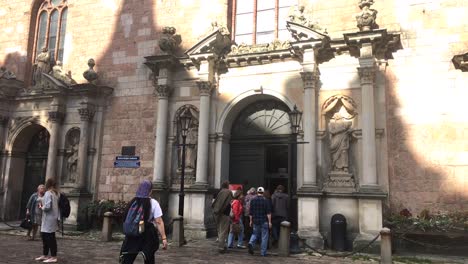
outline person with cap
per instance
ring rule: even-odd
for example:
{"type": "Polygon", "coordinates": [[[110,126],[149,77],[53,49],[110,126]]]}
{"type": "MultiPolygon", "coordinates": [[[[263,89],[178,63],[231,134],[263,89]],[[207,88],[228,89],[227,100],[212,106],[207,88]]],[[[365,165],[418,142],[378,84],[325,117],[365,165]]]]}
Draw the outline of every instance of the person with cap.
{"type": "Polygon", "coordinates": [[[263,187],[258,187],[257,192],[257,197],[253,199],[250,203],[250,224],[253,228],[253,233],[250,239],[248,246],[248,250],[249,254],[254,254],[254,246],[257,240],[261,238],[261,255],[266,257],[268,244],[269,232],[272,226],[271,217],[271,207],[269,202],[265,199],[263,195],[265,191],[263,187]]]}
{"type": "Polygon", "coordinates": [[[133,263],[139,253],[143,254],[145,264],[155,264],[155,254],[159,247],[159,242],[158,233],[155,227],[156,226],[162,239],[163,249],[167,249],[167,241],[162,214],[161,208],[158,202],[154,199],[150,197],[152,190],[152,184],[150,180],[145,180],[139,184],[136,194],[136,196],[130,201],[125,214],[127,216],[131,207],[143,205],[144,215],[144,230],[141,236],[126,236],[121,249],[120,260],[122,264],[129,264],[133,263]]]}

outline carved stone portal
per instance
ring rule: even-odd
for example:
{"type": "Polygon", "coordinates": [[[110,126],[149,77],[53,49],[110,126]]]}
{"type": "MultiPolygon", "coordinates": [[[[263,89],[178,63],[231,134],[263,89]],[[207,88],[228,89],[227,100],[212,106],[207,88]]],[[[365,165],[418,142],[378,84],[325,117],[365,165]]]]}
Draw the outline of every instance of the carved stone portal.
{"type": "Polygon", "coordinates": [[[181,129],[178,125],[179,121],[179,117],[183,115],[190,115],[192,118],[192,122],[189,128],[188,133],[186,138],[185,171],[185,184],[191,185],[195,183],[197,155],[198,136],[199,116],[199,112],[194,106],[190,105],[186,105],[179,109],[176,114],[176,118],[175,122],[177,129],[177,157],[178,162],[177,167],[177,176],[172,182],[176,184],[180,184],[180,175],[182,171],[182,140],[181,129]]]}
{"type": "Polygon", "coordinates": [[[351,98],[343,95],[336,95],[329,98],[323,105],[322,110],[325,115],[329,120],[327,125],[329,138],[330,162],[330,171],[324,185],[324,190],[329,191],[352,192],[355,188],[355,183],[353,175],[349,169],[350,165],[349,158],[350,141],[353,130],[353,120],[356,115],[356,105],[351,98]]]}
{"type": "Polygon", "coordinates": [[[79,128],[73,128],[67,133],[66,140],[66,145],[67,147],[65,151],[66,159],[65,183],[75,183],[77,179],[78,174],[77,170],[78,162],[78,155],[80,136],[80,132],[79,128]]]}

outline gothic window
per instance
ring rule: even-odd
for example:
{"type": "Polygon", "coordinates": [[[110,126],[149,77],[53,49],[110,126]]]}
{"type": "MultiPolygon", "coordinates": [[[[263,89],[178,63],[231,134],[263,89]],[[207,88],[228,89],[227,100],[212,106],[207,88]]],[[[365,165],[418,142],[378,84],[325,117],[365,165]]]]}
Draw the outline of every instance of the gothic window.
{"type": "Polygon", "coordinates": [[[276,39],[288,39],[289,35],[286,28],[286,21],[288,17],[289,10],[294,6],[298,6],[298,0],[233,0],[233,11],[232,28],[234,39],[237,44],[243,43],[248,45],[269,43],[276,39]]]}
{"type": "Polygon", "coordinates": [[[68,9],[67,6],[67,0],[44,0],[40,6],[37,13],[35,40],[34,51],[34,59],[43,47],[48,47],[52,61],[63,61],[65,38],[66,26],[68,9]]]}

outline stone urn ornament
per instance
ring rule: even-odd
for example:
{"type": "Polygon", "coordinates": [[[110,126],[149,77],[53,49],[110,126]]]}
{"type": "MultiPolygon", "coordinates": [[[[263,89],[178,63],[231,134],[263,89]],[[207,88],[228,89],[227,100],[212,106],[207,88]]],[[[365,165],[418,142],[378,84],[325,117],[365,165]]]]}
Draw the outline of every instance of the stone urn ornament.
{"type": "Polygon", "coordinates": [[[377,10],[369,8],[374,4],[374,0],[360,0],[359,5],[360,10],[361,8],[361,12],[356,15],[357,25],[361,32],[362,31],[368,31],[379,28],[376,22],[377,12],[377,10]]]}
{"type": "Polygon", "coordinates": [[[164,27],[162,32],[163,34],[159,41],[159,46],[161,50],[162,51],[167,54],[174,54],[179,46],[181,44],[182,40],[181,36],[178,34],[176,34],[176,28],[172,27],[164,27]]]}
{"type": "Polygon", "coordinates": [[[83,73],[83,77],[90,83],[96,84],[97,78],[98,80],[98,75],[94,69],[95,64],[95,60],[92,58],[91,57],[88,61],[88,63],[89,69],[87,70],[83,73]]]}

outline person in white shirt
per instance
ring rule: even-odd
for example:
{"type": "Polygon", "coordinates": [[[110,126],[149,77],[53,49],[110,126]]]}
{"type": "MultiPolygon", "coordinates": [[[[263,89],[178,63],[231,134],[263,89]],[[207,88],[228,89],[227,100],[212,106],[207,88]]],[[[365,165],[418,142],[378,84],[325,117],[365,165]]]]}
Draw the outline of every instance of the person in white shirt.
{"type": "Polygon", "coordinates": [[[145,264],[155,264],[155,254],[159,247],[159,243],[158,232],[161,236],[163,249],[167,249],[167,240],[164,227],[164,223],[162,218],[163,214],[159,204],[156,200],[150,197],[152,190],[152,183],[148,180],[144,180],[139,186],[135,196],[129,204],[129,206],[125,215],[127,216],[130,208],[133,206],[139,206],[143,205],[144,215],[144,219],[148,219],[144,223],[144,230],[140,236],[126,236],[121,249],[120,260],[122,264],[132,264],[139,253],[143,255],[145,264]],[[158,233],[156,230],[155,225],[157,227],[158,233]]]}

